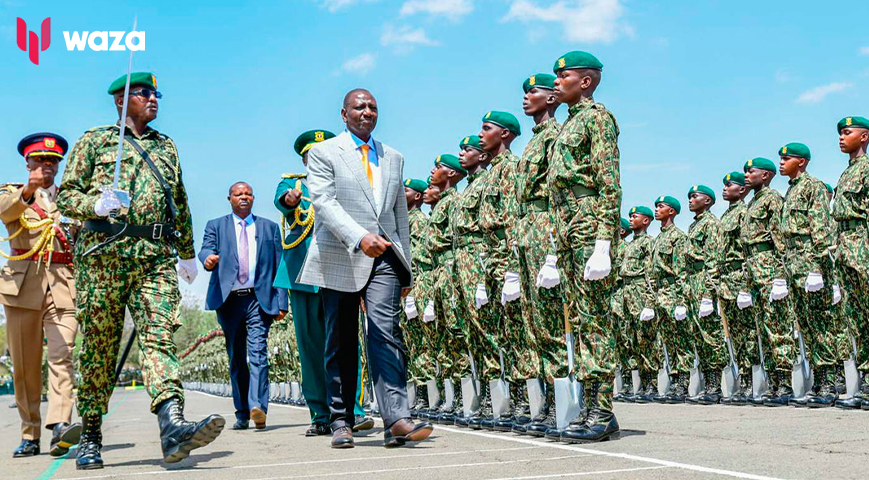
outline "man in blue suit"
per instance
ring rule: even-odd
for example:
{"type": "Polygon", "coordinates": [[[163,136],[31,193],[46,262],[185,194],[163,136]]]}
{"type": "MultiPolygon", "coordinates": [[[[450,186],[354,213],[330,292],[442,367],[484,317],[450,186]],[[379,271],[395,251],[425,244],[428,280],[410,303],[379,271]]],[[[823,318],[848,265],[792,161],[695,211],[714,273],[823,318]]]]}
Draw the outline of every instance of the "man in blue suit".
{"type": "Polygon", "coordinates": [[[217,311],[217,319],[224,332],[229,361],[233,397],[237,420],[233,428],[237,430],[247,429],[252,418],[257,429],[265,429],[268,406],[269,386],[267,340],[272,321],[283,319],[288,310],[288,295],[286,290],[273,285],[281,258],[280,233],[278,225],[270,220],[254,216],[251,212],[254,200],[252,189],[247,183],[237,182],[230,187],[228,199],[233,213],[207,222],[202,248],[198,256],[206,271],[212,271],[206,301],[206,309],[217,311]]]}

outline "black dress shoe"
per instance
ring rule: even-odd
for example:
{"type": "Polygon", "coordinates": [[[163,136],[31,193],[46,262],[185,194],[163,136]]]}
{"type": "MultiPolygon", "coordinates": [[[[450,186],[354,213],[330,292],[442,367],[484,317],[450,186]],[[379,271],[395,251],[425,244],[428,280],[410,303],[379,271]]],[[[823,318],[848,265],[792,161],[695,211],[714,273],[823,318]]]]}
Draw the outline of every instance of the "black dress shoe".
{"type": "Polygon", "coordinates": [[[409,442],[418,442],[427,439],[433,430],[433,426],[429,423],[425,422],[420,422],[415,424],[408,418],[404,418],[397,421],[389,428],[384,430],[384,446],[390,448],[404,445],[409,442]]]}
{"type": "Polygon", "coordinates": [[[34,440],[22,439],[21,444],[14,450],[13,454],[13,458],[20,458],[34,456],[40,454],[40,443],[39,439],[34,440]]]}
{"type": "Polygon", "coordinates": [[[336,429],[332,432],[331,447],[343,449],[348,448],[354,448],[354,442],[352,434],[352,430],[349,427],[343,426],[336,429]]]}
{"type": "Polygon", "coordinates": [[[103,461],[101,457],[102,440],[101,427],[102,417],[100,414],[84,416],[82,420],[83,426],[79,445],[76,456],[76,469],[80,470],[103,469],[103,461]]]}
{"type": "Polygon", "coordinates": [[[232,425],[232,430],[247,430],[249,427],[249,420],[243,420],[239,419],[232,425]]]}
{"type": "Polygon", "coordinates": [[[560,438],[562,442],[573,443],[586,443],[606,441],[619,438],[620,432],[620,428],[615,416],[612,411],[600,409],[595,406],[590,411],[585,423],[578,425],[572,425],[563,431],[560,438]]]}
{"type": "Polygon", "coordinates": [[[316,436],[321,436],[328,435],[332,433],[331,428],[328,424],[320,422],[314,422],[306,431],[305,436],[309,437],[316,436]]]}
{"type": "Polygon", "coordinates": [[[359,432],[369,430],[374,428],[375,422],[373,418],[365,416],[356,416],[354,421],[354,425],[352,429],[353,432],[359,432]]]}
{"type": "Polygon", "coordinates": [[[225,425],[225,420],[221,415],[213,414],[201,421],[196,423],[188,421],[184,418],[181,403],[175,398],[171,398],[159,404],[157,413],[164,463],[175,463],[187,458],[192,450],[206,446],[215,440],[220,434],[225,425]]]}
{"type": "Polygon", "coordinates": [[[68,452],[70,447],[79,443],[82,429],[82,425],[78,422],[71,425],[64,423],[54,425],[51,443],[50,455],[55,457],[64,455],[68,452]]]}
{"type": "Polygon", "coordinates": [[[545,415],[542,413],[533,419],[532,422],[527,425],[525,429],[525,434],[536,437],[544,437],[546,433],[549,429],[555,428],[555,407],[550,406],[547,413],[545,415]]]}

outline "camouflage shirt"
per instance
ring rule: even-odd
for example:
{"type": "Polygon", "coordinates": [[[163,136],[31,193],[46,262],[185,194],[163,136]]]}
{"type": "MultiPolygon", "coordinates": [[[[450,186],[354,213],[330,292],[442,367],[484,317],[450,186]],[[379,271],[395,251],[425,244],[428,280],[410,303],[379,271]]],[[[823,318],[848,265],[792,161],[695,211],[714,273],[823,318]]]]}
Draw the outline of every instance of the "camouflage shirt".
{"type": "Polygon", "coordinates": [[[684,232],[679,229],[674,223],[661,229],[661,233],[656,237],[652,248],[650,276],[653,288],[657,289],[659,299],[657,304],[672,314],[671,309],[676,306],[687,305],[685,281],[686,277],[686,254],[688,239],[684,232]]]}
{"type": "Polygon", "coordinates": [[[739,291],[748,291],[746,271],[744,266],[745,252],[741,237],[741,229],[747,210],[745,203],[741,200],[731,204],[721,218],[720,240],[716,243],[718,247],[718,271],[721,280],[719,286],[719,295],[726,300],[734,300],[739,291]]]}
{"type": "Polygon", "coordinates": [[[428,229],[427,247],[430,255],[434,256],[444,252],[453,248],[453,239],[452,230],[450,227],[450,218],[452,211],[452,207],[457,197],[457,191],[455,187],[450,187],[441,193],[439,202],[434,207],[429,218],[428,229]]]}
{"type": "Polygon", "coordinates": [[[456,242],[460,242],[460,239],[469,240],[473,237],[479,238],[482,243],[482,238],[479,213],[482,195],[482,189],[485,185],[485,178],[489,174],[488,170],[480,170],[475,173],[468,175],[468,185],[462,193],[458,195],[455,201],[455,205],[451,212],[453,216],[450,223],[456,242]]]}
{"type": "Polygon", "coordinates": [[[426,236],[428,232],[428,224],[429,218],[423,211],[418,208],[413,208],[408,213],[409,228],[410,232],[412,265],[414,270],[414,276],[419,275],[419,265],[426,265],[430,267],[432,262],[429,256],[426,247],[426,236]]]}
{"type": "Polygon", "coordinates": [[[763,243],[770,243],[780,253],[785,252],[785,244],[780,225],[782,208],[784,203],[784,199],[779,192],[769,187],[766,187],[755,193],[748,205],[741,230],[741,239],[749,257],[752,253],[752,246],[763,243]]]}
{"type": "Polygon", "coordinates": [[[489,172],[481,181],[482,197],[479,210],[479,224],[482,230],[489,238],[490,242],[497,243],[495,236],[502,240],[500,232],[508,236],[514,224],[513,220],[518,218],[518,205],[515,194],[515,179],[519,158],[508,150],[501,153],[492,160],[489,172]]]}
{"type": "Polygon", "coordinates": [[[591,216],[598,219],[595,240],[612,240],[617,237],[620,220],[620,213],[622,192],[620,184],[618,138],[619,130],[614,116],[601,104],[591,99],[583,99],[569,108],[568,116],[552,148],[547,176],[551,199],[555,202],[559,200],[557,191],[568,189],[575,186],[581,186],[598,192],[599,197],[591,216]]]}
{"type": "MultiPolygon", "coordinates": [[[[118,147],[119,126],[111,125],[89,130],[78,140],[70,153],[57,198],[57,206],[65,216],[83,221],[100,219],[94,211],[95,204],[100,195],[100,187],[112,186],[118,147]]],[[[161,241],[144,238],[124,237],[98,251],[103,254],[135,258],[144,258],[158,256],[175,256],[175,249],[182,259],[195,258],[192,222],[176,146],[169,137],[149,127],[137,140],[153,161],[171,188],[174,201],[178,210],[175,227],[180,236],[170,243],[165,236],[161,241]]],[[[118,188],[130,194],[130,208],[126,220],[133,225],[147,225],[169,221],[168,207],[163,191],[157,178],[143,159],[129,143],[125,142],[121,164],[118,188]]],[[[83,230],[77,239],[76,250],[82,252],[107,238],[108,234],[83,230]]]]}
{"type": "Polygon", "coordinates": [[[644,231],[639,234],[635,233],[632,239],[628,242],[621,242],[624,246],[624,252],[618,270],[613,269],[618,273],[620,279],[626,283],[636,281],[642,282],[645,300],[645,304],[651,307],[654,302],[654,297],[651,290],[649,290],[654,239],[644,231]]]}
{"type": "Polygon", "coordinates": [[[718,243],[720,240],[721,224],[711,211],[706,211],[695,217],[695,220],[688,229],[688,248],[686,254],[687,267],[690,273],[695,274],[701,271],[705,272],[701,283],[696,291],[707,297],[716,292],[718,284],[718,259],[716,254],[721,248],[718,243]]]}
{"type": "Polygon", "coordinates": [[[827,272],[831,270],[829,263],[831,249],[833,245],[830,233],[833,229],[832,219],[830,215],[826,187],[823,182],[807,173],[804,173],[794,179],[790,180],[782,211],[781,228],[789,248],[797,255],[789,255],[789,264],[797,263],[801,265],[790,265],[793,273],[801,272],[801,277],[810,272],[827,272]]]}
{"type": "Polygon", "coordinates": [[[533,135],[526,146],[518,166],[516,178],[517,179],[516,194],[521,210],[524,203],[543,199],[548,200],[549,196],[547,186],[548,154],[560,130],[560,126],[557,120],[553,117],[533,127],[533,135]]]}
{"type": "Polygon", "coordinates": [[[836,198],[833,208],[833,218],[838,222],[849,220],[869,220],[869,157],[863,155],[850,160],[849,165],[840,177],[836,190],[836,198]]]}

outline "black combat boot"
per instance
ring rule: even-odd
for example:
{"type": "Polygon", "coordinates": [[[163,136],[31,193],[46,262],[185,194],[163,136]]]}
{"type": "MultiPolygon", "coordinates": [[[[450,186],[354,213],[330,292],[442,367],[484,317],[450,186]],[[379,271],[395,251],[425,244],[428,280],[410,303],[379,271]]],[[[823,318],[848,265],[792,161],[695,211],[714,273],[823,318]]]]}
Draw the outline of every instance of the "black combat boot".
{"type": "Polygon", "coordinates": [[[786,382],[777,375],[777,384],[778,388],[774,391],[776,392],[770,396],[764,395],[762,405],[770,407],[774,407],[787,406],[793,396],[793,389],[786,384],[786,382]]]}
{"type": "Polygon", "coordinates": [[[482,424],[487,418],[491,418],[492,412],[491,404],[488,396],[481,392],[481,399],[482,403],[479,409],[468,421],[469,428],[476,430],[482,429],[482,424]]]}
{"type": "Polygon", "coordinates": [[[683,373],[678,373],[676,381],[671,385],[671,390],[664,398],[664,403],[671,404],[676,404],[685,403],[687,396],[687,388],[689,379],[687,375],[683,373]]]}
{"type": "Polygon", "coordinates": [[[697,398],[697,403],[701,405],[711,405],[718,404],[721,400],[720,373],[712,372],[707,377],[706,390],[697,398]]]}
{"type": "Polygon", "coordinates": [[[78,423],[69,424],[63,421],[63,423],[55,424],[52,429],[52,435],[50,455],[55,457],[64,455],[68,452],[70,447],[79,443],[82,429],[82,425],[78,423]]]}
{"type": "Polygon", "coordinates": [[[590,390],[589,409],[585,420],[582,424],[569,426],[561,435],[561,441],[569,443],[585,443],[605,441],[618,438],[620,434],[620,429],[614,413],[611,411],[600,408],[598,397],[599,384],[595,383],[590,390]]]}
{"type": "Polygon", "coordinates": [[[419,413],[428,409],[427,388],[421,388],[415,384],[414,388],[416,392],[416,402],[414,406],[410,409],[411,418],[415,419],[418,418],[419,413]]]}
{"type": "Polygon", "coordinates": [[[177,399],[171,398],[160,403],[157,413],[160,432],[162,452],[166,463],[175,463],[187,458],[193,449],[203,447],[214,441],[220,434],[225,424],[225,420],[221,415],[213,414],[198,423],[190,422],[184,419],[182,403],[177,399]]]}
{"type": "Polygon", "coordinates": [[[76,457],[76,469],[80,470],[103,469],[103,461],[101,457],[102,439],[101,428],[102,416],[98,414],[94,415],[87,415],[82,418],[82,430],[76,457]]]}
{"type": "Polygon", "coordinates": [[[835,384],[830,379],[826,379],[822,384],[817,394],[808,398],[805,405],[809,408],[824,408],[833,406],[838,398],[838,393],[835,384]]]}
{"type": "Polygon", "coordinates": [[[537,416],[533,418],[526,428],[525,434],[532,436],[539,437],[545,436],[546,431],[555,427],[555,416],[554,393],[553,394],[554,387],[546,385],[544,396],[544,402],[540,412],[537,416]]]}

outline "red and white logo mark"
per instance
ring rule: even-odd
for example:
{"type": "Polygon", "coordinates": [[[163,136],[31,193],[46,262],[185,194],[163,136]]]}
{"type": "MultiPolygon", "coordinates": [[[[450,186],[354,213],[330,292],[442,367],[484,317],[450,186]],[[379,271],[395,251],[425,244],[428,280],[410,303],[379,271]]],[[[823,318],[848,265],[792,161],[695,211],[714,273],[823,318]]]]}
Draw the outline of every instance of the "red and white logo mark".
{"type": "Polygon", "coordinates": [[[30,61],[35,65],[39,65],[39,51],[45,51],[50,45],[51,37],[50,30],[51,18],[46,18],[41,25],[41,42],[39,37],[35,32],[27,30],[27,24],[21,17],[17,18],[16,31],[17,45],[22,51],[29,52],[30,61]],[[29,51],[28,48],[28,37],[29,39],[29,51]]]}

